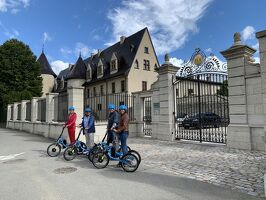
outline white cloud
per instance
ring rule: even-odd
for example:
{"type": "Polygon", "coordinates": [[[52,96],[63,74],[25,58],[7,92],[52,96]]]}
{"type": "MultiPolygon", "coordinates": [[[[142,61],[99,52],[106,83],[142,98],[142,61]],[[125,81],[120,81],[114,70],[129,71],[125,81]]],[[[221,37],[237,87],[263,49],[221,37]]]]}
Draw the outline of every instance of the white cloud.
{"type": "Polygon", "coordinates": [[[60,74],[58,73],[64,69],[66,69],[69,65],[69,63],[66,63],[60,60],[56,60],[51,62],[51,66],[53,70],[56,74],[60,74]]]}
{"type": "Polygon", "coordinates": [[[121,6],[109,11],[107,16],[112,24],[113,38],[111,42],[118,41],[120,36],[123,35],[128,36],[136,32],[145,27],[148,27],[151,33],[153,42],[154,43],[157,54],[160,55],[173,51],[181,47],[186,41],[190,33],[194,33],[198,32],[197,22],[204,14],[208,6],[213,0],[162,0],[158,1],[150,0],[137,0],[133,1],[129,0],[123,0],[121,6]]]}
{"type": "Polygon", "coordinates": [[[21,7],[25,8],[29,6],[30,4],[30,0],[0,0],[0,12],[6,12],[10,11],[12,14],[16,14],[21,8],[21,7]]]}
{"type": "Polygon", "coordinates": [[[255,63],[260,63],[260,58],[258,57],[254,57],[255,61],[255,63]]]}
{"type": "Polygon", "coordinates": [[[254,39],[255,37],[255,28],[251,26],[247,26],[242,30],[241,34],[242,33],[243,40],[245,41],[250,39],[254,39]]]}
{"type": "Polygon", "coordinates": [[[43,35],[43,43],[46,43],[47,41],[51,41],[52,39],[50,35],[46,32],[44,32],[43,35]]]}
{"type": "Polygon", "coordinates": [[[74,52],[76,56],[79,56],[80,52],[82,56],[83,57],[88,57],[90,54],[90,50],[88,46],[80,42],[77,42],[75,46],[75,50],[74,52]]]}
{"type": "Polygon", "coordinates": [[[259,50],[259,43],[258,42],[254,45],[252,45],[252,49],[253,48],[257,50],[259,50]]]}
{"type": "Polygon", "coordinates": [[[0,21],[0,29],[2,29],[2,31],[4,34],[5,35],[10,39],[13,38],[17,38],[20,34],[18,30],[14,29],[10,30],[0,21]]]}
{"type": "Polygon", "coordinates": [[[72,54],[72,50],[68,48],[62,48],[64,47],[60,48],[60,52],[64,55],[67,55],[72,54]]]}
{"type": "Polygon", "coordinates": [[[184,60],[176,58],[177,57],[173,57],[169,59],[170,63],[172,63],[174,66],[181,67],[181,66],[184,62],[184,60]]]}

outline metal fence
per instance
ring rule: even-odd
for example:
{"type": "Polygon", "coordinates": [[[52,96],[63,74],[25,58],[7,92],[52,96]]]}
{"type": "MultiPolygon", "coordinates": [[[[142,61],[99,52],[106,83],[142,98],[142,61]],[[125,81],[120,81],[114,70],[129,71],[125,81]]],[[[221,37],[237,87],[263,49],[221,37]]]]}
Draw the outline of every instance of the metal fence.
{"type": "Polygon", "coordinates": [[[26,105],[26,121],[31,121],[31,102],[27,102],[26,105]]]}
{"type": "Polygon", "coordinates": [[[54,117],[54,121],[61,122],[65,122],[67,120],[68,112],[68,97],[67,93],[63,93],[54,97],[54,112],[55,110],[54,117]]]}
{"type": "Polygon", "coordinates": [[[37,121],[45,122],[46,120],[46,99],[41,99],[37,101],[37,107],[38,111],[37,114],[38,112],[37,117],[37,121]]]}
{"type": "Polygon", "coordinates": [[[179,139],[191,140],[220,143],[226,143],[227,127],[230,122],[229,118],[228,89],[227,74],[205,73],[207,74],[199,74],[179,79],[175,84],[176,104],[175,112],[176,132],[176,138],[179,139]]]}
{"type": "Polygon", "coordinates": [[[116,104],[117,108],[121,105],[125,104],[128,108],[128,112],[130,120],[130,121],[134,121],[135,120],[134,113],[134,104],[135,96],[133,95],[128,94],[124,93],[117,93],[115,94],[95,95],[90,95],[85,101],[85,107],[91,107],[94,113],[95,119],[97,121],[106,121],[108,118],[109,113],[108,110],[108,104],[111,103],[116,104]]]}
{"type": "Polygon", "coordinates": [[[11,118],[9,119],[13,120],[13,112],[14,108],[15,107],[11,106],[11,118]]]}
{"type": "Polygon", "coordinates": [[[143,114],[143,132],[145,136],[152,136],[152,121],[151,104],[152,98],[150,97],[145,97],[143,101],[144,105],[143,114]]]}
{"type": "Polygon", "coordinates": [[[21,104],[18,104],[17,107],[17,120],[21,120],[21,104]]]}

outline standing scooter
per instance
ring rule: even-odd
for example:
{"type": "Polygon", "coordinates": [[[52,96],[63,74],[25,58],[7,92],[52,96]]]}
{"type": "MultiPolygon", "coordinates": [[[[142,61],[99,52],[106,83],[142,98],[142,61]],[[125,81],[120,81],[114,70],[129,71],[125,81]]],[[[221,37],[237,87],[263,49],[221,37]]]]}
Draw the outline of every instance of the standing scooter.
{"type": "Polygon", "coordinates": [[[80,128],[80,129],[77,139],[76,139],[74,144],[68,146],[65,150],[63,156],[64,154],[64,159],[67,161],[73,160],[77,155],[86,154],[86,156],[89,152],[89,148],[87,148],[86,144],[83,142],[79,140],[81,133],[83,130],[83,128],[80,128]]]}
{"type": "Polygon", "coordinates": [[[61,133],[55,143],[50,144],[47,149],[47,154],[51,157],[55,157],[59,155],[61,151],[62,148],[64,148],[68,147],[68,145],[66,141],[62,136],[65,128],[65,126],[63,126],[61,133]]]}

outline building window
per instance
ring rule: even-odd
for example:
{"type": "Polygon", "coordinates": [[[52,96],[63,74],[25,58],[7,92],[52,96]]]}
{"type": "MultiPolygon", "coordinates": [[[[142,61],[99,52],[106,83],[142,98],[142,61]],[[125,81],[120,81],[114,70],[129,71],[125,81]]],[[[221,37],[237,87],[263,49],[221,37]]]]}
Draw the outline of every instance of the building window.
{"type": "Polygon", "coordinates": [[[104,95],[103,86],[102,84],[100,87],[100,91],[101,95],[104,95]]]}
{"type": "Polygon", "coordinates": [[[150,70],[150,61],[148,60],[144,60],[144,70],[150,70]]]}
{"type": "Polygon", "coordinates": [[[111,63],[111,71],[113,71],[117,70],[116,64],[116,60],[112,60],[111,63]]]}
{"type": "Polygon", "coordinates": [[[194,90],[192,89],[188,89],[188,96],[192,96],[194,94],[194,90]]]}
{"type": "Polygon", "coordinates": [[[93,95],[96,96],[96,87],[94,87],[93,90],[93,95]]]}
{"type": "Polygon", "coordinates": [[[144,47],[144,53],[148,53],[147,54],[149,53],[149,48],[148,47],[144,47]]]}
{"type": "Polygon", "coordinates": [[[103,75],[103,66],[101,65],[100,64],[97,68],[97,76],[99,76],[103,75]]]}
{"type": "Polygon", "coordinates": [[[86,73],[87,79],[89,82],[91,79],[91,70],[90,65],[88,65],[87,70],[87,75],[86,73]]]}
{"type": "Polygon", "coordinates": [[[158,67],[156,63],[154,66],[154,71],[157,71],[158,69],[158,67]]]}
{"type": "Polygon", "coordinates": [[[121,92],[125,92],[125,81],[123,79],[121,82],[121,92]]]}
{"type": "Polygon", "coordinates": [[[112,92],[114,95],[115,91],[115,82],[112,82],[112,92]]]}
{"type": "Polygon", "coordinates": [[[90,89],[87,89],[87,98],[90,98],[90,89]]]}
{"type": "Polygon", "coordinates": [[[97,107],[98,111],[101,111],[102,109],[102,104],[98,104],[97,107]]]}
{"type": "Polygon", "coordinates": [[[138,69],[139,69],[139,63],[137,59],[135,62],[135,68],[138,69]]]}
{"type": "Polygon", "coordinates": [[[146,91],[147,89],[147,82],[146,81],[142,81],[142,91],[146,91]]]}

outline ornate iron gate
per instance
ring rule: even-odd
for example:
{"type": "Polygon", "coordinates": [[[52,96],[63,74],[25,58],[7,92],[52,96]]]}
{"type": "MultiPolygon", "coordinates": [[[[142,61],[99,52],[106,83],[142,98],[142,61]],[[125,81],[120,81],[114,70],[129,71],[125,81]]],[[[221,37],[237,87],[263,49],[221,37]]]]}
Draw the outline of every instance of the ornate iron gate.
{"type": "Polygon", "coordinates": [[[198,49],[187,64],[181,69],[180,76],[176,77],[176,81],[174,82],[175,94],[175,117],[176,139],[181,139],[220,143],[226,143],[227,126],[229,125],[229,114],[227,80],[226,65],[222,65],[215,57],[206,58],[205,54],[198,49]]]}
{"type": "Polygon", "coordinates": [[[143,100],[143,130],[144,136],[152,136],[152,124],[151,107],[151,97],[145,97],[143,100]]]}

